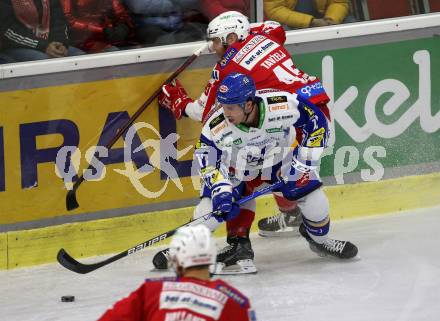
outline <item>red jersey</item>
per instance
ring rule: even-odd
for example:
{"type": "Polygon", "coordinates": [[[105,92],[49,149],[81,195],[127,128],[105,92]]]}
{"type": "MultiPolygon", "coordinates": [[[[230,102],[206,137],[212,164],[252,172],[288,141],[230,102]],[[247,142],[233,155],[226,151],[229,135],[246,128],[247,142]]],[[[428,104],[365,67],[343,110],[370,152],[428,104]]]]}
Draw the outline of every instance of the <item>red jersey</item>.
{"type": "Polygon", "coordinates": [[[222,58],[216,64],[213,69],[210,81],[206,87],[204,92],[198,100],[188,106],[185,111],[187,115],[194,119],[204,120],[208,118],[208,114],[215,102],[217,89],[222,80],[229,74],[233,72],[237,72],[251,76],[255,83],[257,90],[262,89],[271,88],[298,94],[315,104],[320,105],[326,104],[330,99],[325,92],[319,79],[316,77],[308,75],[296,67],[293,62],[289,52],[283,46],[286,38],[285,31],[279,23],[271,21],[266,21],[252,26],[250,35],[243,41],[235,43],[229,46],[222,58]],[[201,117],[197,113],[197,108],[203,110],[201,117]]]}
{"type": "Polygon", "coordinates": [[[142,286],[125,298],[116,303],[113,308],[108,310],[99,320],[104,321],[129,321],[215,321],[232,321],[256,321],[254,312],[250,307],[249,299],[237,290],[221,280],[202,280],[194,278],[181,277],[177,278],[147,279],[142,286]]]}

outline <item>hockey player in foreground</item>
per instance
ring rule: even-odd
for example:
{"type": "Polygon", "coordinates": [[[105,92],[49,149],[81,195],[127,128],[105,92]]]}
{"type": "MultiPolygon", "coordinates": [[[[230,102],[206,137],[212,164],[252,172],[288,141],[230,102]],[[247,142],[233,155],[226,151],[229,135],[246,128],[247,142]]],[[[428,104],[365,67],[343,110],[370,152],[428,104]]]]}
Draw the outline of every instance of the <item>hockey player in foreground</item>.
{"type": "MultiPolygon", "coordinates": [[[[329,100],[318,78],[306,74],[294,65],[289,52],[283,46],[286,38],[285,31],[279,23],[270,21],[250,25],[246,16],[238,12],[230,11],[221,14],[210,22],[207,30],[208,38],[213,41],[213,49],[220,59],[214,67],[209,81],[199,99],[195,100],[190,98],[178,80],[175,83],[163,86],[163,92],[159,97],[159,105],[171,110],[176,119],[186,116],[197,121],[206,121],[215,102],[218,86],[225,76],[232,72],[238,72],[249,75],[255,80],[257,89],[272,88],[300,94],[324,110],[329,117],[327,105],[329,100]]],[[[275,200],[280,210],[279,214],[259,221],[260,235],[265,236],[296,235],[301,216],[295,202],[286,200],[280,193],[274,193],[275,200]]],[[[157,269],[166,268],[166,258],[161,253],[152,261],[157,269]]]]}
{"type": "Polygon", "coordinates": [[[312,250],[322,256],[330,255],[338,258],[349,259],[357,255],[357,247],[349,242],[328,238],[330,223],[328,199],[322,189],[317,167],[328,138],[328,129],[326,117],[316,105],[307,102],[295,94],[271,89],[256,90],[253,79],[237,72],[229,75],[222,81],[217,93],[217,104],[203,126],[200,140],[196,147],[195,156],[199,161],[201,174],[204,182],[201,202],[196,209],[196,217],[214,211],[222,212],[205,222],[212,230],[223,220],[227,221],[227,241],[229,245],[218,254],[215,274],[255,273],[257,270],[253,262],[254,255],[249,237],[249,231],[255,215],[255,204],[244,203],[240,211],[232,201],[252,192],[257,187],[265,183],[271,184],[282,179],[284,183],[279,191],[289,200],[296,200],[302,212],[303,222],[299,228],[300,233],[308,242],[312,250]],[[291,147],[296,138],[296,131],[298,127],[302,129],[303,136],[296,149],[291,147]]]}
{"type": "Polygon", "coordinates": [[[159,279],[148,279],[135,291],[125,298],[118,302],[98,320],[103,321],[163,321],[167,320],[246,321],[256,320],[255,315],[246,296],[222,280],[210,280],[209,265],[214,264],[216,259],[216,245],[208,228],[203,225],[180,228],[173,237],[170,247],[170,259],[177,276],[159,279]]]}

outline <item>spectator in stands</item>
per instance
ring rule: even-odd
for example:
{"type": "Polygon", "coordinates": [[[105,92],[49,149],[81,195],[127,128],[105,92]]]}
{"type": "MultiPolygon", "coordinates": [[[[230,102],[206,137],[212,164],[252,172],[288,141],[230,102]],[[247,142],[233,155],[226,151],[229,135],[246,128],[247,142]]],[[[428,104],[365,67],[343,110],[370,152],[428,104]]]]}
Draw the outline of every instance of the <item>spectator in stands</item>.
{"type": "Polygon", "coordinates": [[[161,45],[195,41],[204,39],[206,27],[208,22],[198,10],[198,0],[125,0],[125,4],[133,14],[136,27],[136,37],[139,42],[145,45],[161,45]]]}
{"type": "Polygon", "coordinates": [[[264,12],[267,18],[278,22],[292,29],[312,27],[317,27],[333,25],[348,22],[354,22],[354,18],[348,15],[349,13],[349,0],[264,0],[264,12]]]}
{"type": "Polygon", "coordinates": [[[249,0],[200,0],[200,9],[202,12],[208,19],[210,21],[219,15],[224,12],[231,11],[237,11],[247,16],[251,15],[250,14],[250,7],[249,0]]]}
{"type": "Polygon", "coordinates": [[[3,53],[8,57],[16,61],[26,61],[69,56],[83,54],[79,49],[69,46],[69,40],[66,32],[67,28],[63,13],[58,0],[41,0],[37,1],[29,0],[0,0],[0,40],[2,44],[3,53]]]}
{"type": "Polygon", "coordinates": [[[105,51],[112,51],[119,50],[120,47],[131,47],[135,45],[134,38],[134,25],[131,19],[129,12],[120,0],[84,0],[80,1],[74,0],[61,0],[62,6],[69,25],[69,31],[72,43],[88,53],[93,53],[105,51]]]}

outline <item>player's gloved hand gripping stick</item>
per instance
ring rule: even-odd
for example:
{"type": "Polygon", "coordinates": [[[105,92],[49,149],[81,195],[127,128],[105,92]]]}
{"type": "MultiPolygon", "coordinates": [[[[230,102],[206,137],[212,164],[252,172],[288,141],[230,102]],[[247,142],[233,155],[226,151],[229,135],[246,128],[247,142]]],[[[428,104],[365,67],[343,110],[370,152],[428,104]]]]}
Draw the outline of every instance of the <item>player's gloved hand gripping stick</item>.
{"type": "MultiPolygon", "coordinates": [[[[200,224],[204,221],[209,219],[213,215],[219,214],[215,212],[211,212],[192,221],[148,240],[141,243],[131,248],[97,263],[87,264],[79,262],[67,253],[64,249],[60,249],[57,256],[57,260],[61,265],[70,270],[77,273],[84,274],[91,272],[99,268],[109,264],[124,257],[132,254],[167,238],[173,235],[177,229],[184,226],[200,224]]],[[[255,198],[279,188],[284,184],[281,180],[275,183],[259,190],[237,201],[236,204],[241,205],[255,198]]]]}
{"type": "MultiPolygon", "coordinates": [[[[159,95],[162,91],[162,86],[171,82],[197,58],[210,44],[210,42],[206,42],[202,47],[197,50],[171,75],[161,84],[158,88],[143,104],[124,125],[124,126],[119,129],[117,133],[105,147],[109,150],[116,142],[128,129],[140,115],[159,95]]],[[[72,189],[68,191],[66,198],[66,207],[69,211],[80,207],[76,198],[76,192],[81,183],[85,180],[82,174],[74,184],[72,189]]]]}

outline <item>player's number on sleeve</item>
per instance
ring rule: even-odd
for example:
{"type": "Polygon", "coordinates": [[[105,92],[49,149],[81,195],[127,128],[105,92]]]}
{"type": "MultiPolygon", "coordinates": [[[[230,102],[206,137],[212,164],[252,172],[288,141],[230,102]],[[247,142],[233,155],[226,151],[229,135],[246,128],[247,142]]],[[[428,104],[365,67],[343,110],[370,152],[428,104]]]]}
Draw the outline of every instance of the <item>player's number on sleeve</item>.
{"type": "Polygon", "coordinates": [[[299,82],[306,83],[306,80],[301,77],[298,77],[299,73],[298,69],[293,67],[293,62],[290,58],[282,63],[282,66],[277,66],[272,70],[280,81],[287,84],[291,84],[295,82],[299,82]]]}

